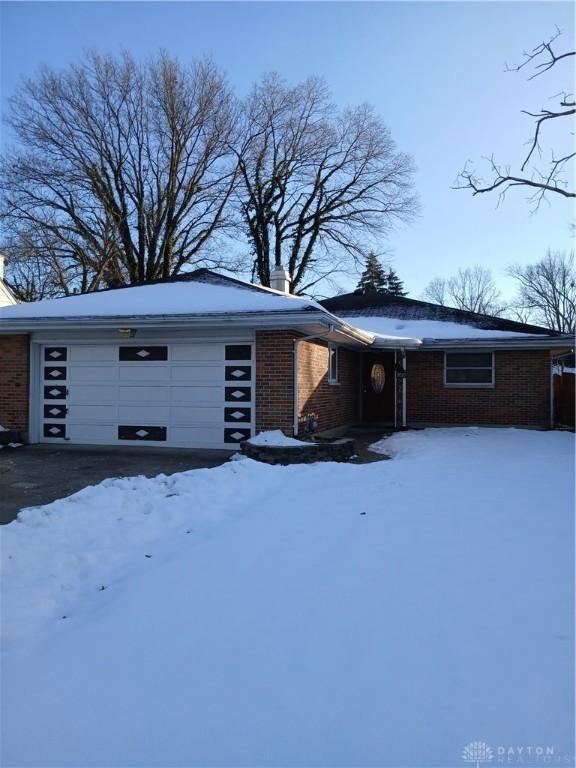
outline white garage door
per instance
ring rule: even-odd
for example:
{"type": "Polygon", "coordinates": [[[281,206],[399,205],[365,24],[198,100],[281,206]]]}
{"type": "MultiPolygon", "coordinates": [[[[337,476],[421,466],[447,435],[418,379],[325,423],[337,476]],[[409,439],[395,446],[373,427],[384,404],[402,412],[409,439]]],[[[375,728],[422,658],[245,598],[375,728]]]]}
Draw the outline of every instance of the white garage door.
{"type": "Polygon", "coordinates": [[[253,433],[253,345],[249,343],[211,343],[94,344],[48,345],[42,347],[40,437],[41,442],[68,442],[80,444],[144,444],[177,447],[232,448],[253,433]]]}

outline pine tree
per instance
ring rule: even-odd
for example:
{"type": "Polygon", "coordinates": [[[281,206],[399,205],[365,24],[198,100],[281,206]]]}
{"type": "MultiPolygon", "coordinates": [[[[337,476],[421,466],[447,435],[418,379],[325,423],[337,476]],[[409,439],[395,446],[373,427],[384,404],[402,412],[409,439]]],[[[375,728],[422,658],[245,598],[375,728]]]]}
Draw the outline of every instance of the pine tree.
{"type": "Polygon", "coordinates": [[[377,257],[372,251],[367,256],[365,269],[362,274],[358,284],[357,289],[365,293],[373,291],[382,292],[386,291],[386,274],[377,257]]]}
{"type": "Polygon", "coordinates": [[[405,291],[403,281],[398,276],[394,269],[390,268],[385,278],[384,290],[392,294],[398,296],[406,296],[408,291],[405,291]]]}

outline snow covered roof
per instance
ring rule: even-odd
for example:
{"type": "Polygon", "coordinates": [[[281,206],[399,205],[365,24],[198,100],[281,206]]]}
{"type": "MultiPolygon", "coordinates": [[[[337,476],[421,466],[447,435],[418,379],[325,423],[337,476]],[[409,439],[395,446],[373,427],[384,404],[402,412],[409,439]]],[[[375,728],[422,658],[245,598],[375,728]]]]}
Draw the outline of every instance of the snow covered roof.
{"type": "Polygon", "coordinates": [[[437,320],[406,320],[381,316],[350,315],[342,317],[346,322],[358,328],[374,334],[378,337],[412,340],[437,339],[473,339],[524,338],[528,335],[535,335],[509,331],[481,329],[475,326],[437,320]]]}
{"type": "Polygon", "coordinates": [[[545,329],[496,318],[464,312],[387,294],[350,294],[318,303],[311,299],[289,295],[204,269],[177,277],[125,288],[111,289],[0,308],[0,333],[45,327],[144,325],[177,325],[190,324],[214,327],[233,323],[251,327],[298,328],[305,334],[321,334],[332,341],[395,348],[414,348],[441,343],[448,345],[464,341],[473,345],[489,341],[512,344],[535,340],[534,346],[560,346],[551,337],[568,346],[566,340],[545,329]]]}
{"type": "Polygon", "coordinates": [[[328,310],[341,317],[346,317],[357,326],[378,333],[424,338],[479,338],[487,334],[477,334],[477,331],[491,331],[490,336],[496,337],[526,335],[555,335],[553,331],[534,325],[521,323],[504,318],[475,313],[409,298],[374,291],[364,293],[356,292],[334,297],[320,302],[328,310]]]}
{"type": "Polygon", "coordinates": [[[314,309],[325,312],[324,308],[312,300],[283,294],[234,279],[218,275],[211,279],[208,270],[200,270],[182,279],[171,280],[124,288],[112,289],[0,308],[0,319],[96,317],[125,317],[260,312],[286,312],[314,309]]]}
{"type": "Polygon", "coordinates": [[[145,326],[176,326],[213,327],[228,326],[232,323],[246,327],[297,328],[304,334],[326,335],[331,340],[343,343],[366,345],[372,343],[373,335],[350,326],[313,300],[286,294],[204,269],[166,280],[160,280],[136,286],[111,289],[0,308],[0,332],[28,331],[39,328],[145,326]]]}

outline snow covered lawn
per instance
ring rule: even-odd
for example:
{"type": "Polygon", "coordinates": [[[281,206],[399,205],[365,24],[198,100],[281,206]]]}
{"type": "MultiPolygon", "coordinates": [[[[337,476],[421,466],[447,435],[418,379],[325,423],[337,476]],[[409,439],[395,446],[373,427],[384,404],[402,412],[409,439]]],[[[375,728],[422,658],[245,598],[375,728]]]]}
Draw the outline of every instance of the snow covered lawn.
{"type": "Polygon", "coordinates": [[[394,460],[360,466],[335,464],[277,467],[242,459],[212,470],[198,470],[168,477],[110,480],[45,507],[27,511],[3,530],[3,766],[462,766],[462,750],[470,741],[483,741],[492,747],[542,745],[560,756],[572,755],[573,485],[573,435],[509,430],[459,429],[401,433],[384,443],[394,460]]]}

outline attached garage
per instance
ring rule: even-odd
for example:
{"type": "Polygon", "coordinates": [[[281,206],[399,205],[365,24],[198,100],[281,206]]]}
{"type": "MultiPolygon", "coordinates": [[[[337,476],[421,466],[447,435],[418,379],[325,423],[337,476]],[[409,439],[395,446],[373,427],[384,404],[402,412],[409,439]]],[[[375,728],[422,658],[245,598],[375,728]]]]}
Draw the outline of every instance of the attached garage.
{"type": "Polygon", "coordinates": [[[37,441],[47,443],[112,444],[207,448],[231,448],[252,435],[254,428],[254,341],[228,343],[215,341],[170,343],[130,341],[123,343],[55,343],[39,344],[36,353],[38,407],[31,419],[37,423],[37,441]]]}

